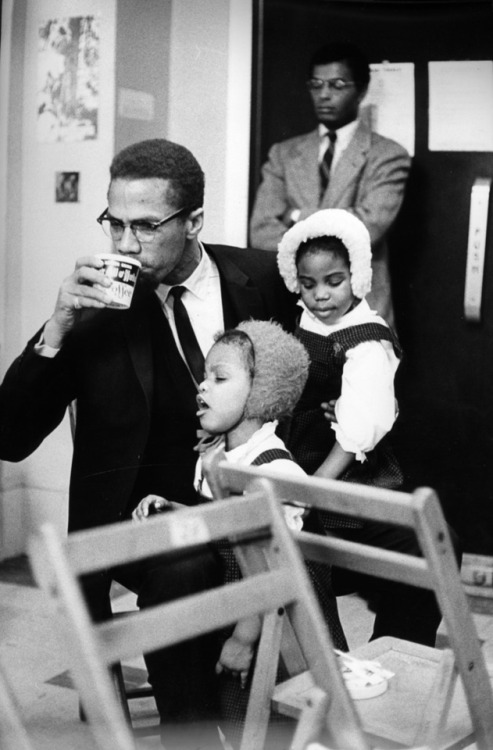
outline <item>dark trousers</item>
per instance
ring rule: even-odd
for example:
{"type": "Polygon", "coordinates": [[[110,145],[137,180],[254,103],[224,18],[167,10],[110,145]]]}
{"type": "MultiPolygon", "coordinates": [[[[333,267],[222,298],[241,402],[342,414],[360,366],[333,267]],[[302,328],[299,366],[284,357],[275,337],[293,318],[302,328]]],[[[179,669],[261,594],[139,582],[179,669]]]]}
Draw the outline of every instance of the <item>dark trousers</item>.
{"type": "MultiPolygon", "coordinates": [[[[211,633],[145,655],[146,666],[163,728],[163,740],[167,739],[167,726],[174,732],[180,726],[187,727],[187,733],[193,724],[203,724],[213,722],[216,740],[218,735],[215,726],[219,712],[217,677],[214,669],[220,653],[220,642],[217,634],[211,633]]],[[[222,580],[222,573],[217,556],[209,547],[202,547],[195,551],[156,557],[116,568],[104,576],[90,576],[85,583],[86,595],[94,617],[99,620],[111,616],[108,596],[102,596],[104,589],[108,591],[111,580],[115,580],[137,594],[137,604],[139,608],[150,607],[209,589],[220,584],[222,580]]],[[[175,622],[170,625],[179,632],[180,622],[175,622]]],[[[169,747],[182,747],[172,742],[169,747]]]]}
{"type": "MultiPolygon", "coordinates": [[[[428,590],[335,567],[332,572],[332,585],[336,596],[356,592],[366,600],[370,609],[375,613],[374,627],[371,639],[387,635],[431,646],[435,645],[436,633],[441,620],[441,614],[434,593],[428,590]]],[[[421,551],[415,534],[410,530],[380,523],[367,522],[360,528],[339,528],[331,530],[334,535],[348,540],[376,546],[383,549],[421,556],[421,551]]],[[[457,560],[460,565],[461,553],[458,539],[453,530],[449,529],[457,560]]]]}

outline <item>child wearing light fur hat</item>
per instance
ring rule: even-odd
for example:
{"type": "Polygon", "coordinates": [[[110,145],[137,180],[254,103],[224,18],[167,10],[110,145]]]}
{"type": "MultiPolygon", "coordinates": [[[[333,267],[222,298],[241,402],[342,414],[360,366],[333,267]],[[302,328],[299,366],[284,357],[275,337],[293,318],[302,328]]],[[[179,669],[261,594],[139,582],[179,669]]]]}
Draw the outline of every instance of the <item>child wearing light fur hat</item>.
{"type": "MultiPolygon", "coordinates": [[[[269,468],[284,476],[302,476],[306,473],[293,459],[275,430],[279,420],[291,414],[304,388],[308,374],[309,360],[305,347],[292,335],[286,332],[277,323],[251,320],[240,323],[237,328],[219,334],[206,359],[204,380],[199,387],[198,403],[201,425],[209,434],[217,436],[218,440],[198,459],[195,480],[196,489],[204,498],[211,498],[211,493],[203,469],[209,455],[223,450],[225,460],[241,465],[259,465],[269,463],[269,468]]],[[[224,643],[216,672],[239,678],[239,686],[246,685],[260,630],[260,620],[249,618],[238,623],[230,636],[224,643]]],[[[334,643],[339,648],[347,650],[347,645],[338,616],[336,600],[332,593],[329,567],[308,561],[307,566],[334,643]]],[[[242,721],[247,695],[241,696],[233,684],[222,691],[224,716],[231,722],[242,721]]],[[[225,563],[225,581],[229,582],[240,578],[240,572],[233,554],[227,549],[221,549],[225,563]]],[[[293,528],[301,528],[303,510],[284,505],[287,524],[293,528]]]]}
{"type": "Polygon", "coordinates": [[[307,474],[396,488],[402,483],[401,471],[384,437],[393,426],[397,413],[394,392],[394,377],[399,363],[400,349],[396,338],[384,320],[371,310],[364,297],[371,291],[371,247],[369,232],[357,217],[344,209],[324,209],[298,223],[286,232],[278,247],[278,266],[287,288],[300,294],[301,316],[296,334],[309,353],[311,361],[308,382],[293,415],[286,443],[307,474]],[[335,400],[335,421],[328,420],[320,404],[335,400]]]}
{"type": "MultiPolygon", "coordinates": [[[[200,451],[195,474],[195,487],[204,503],[213,498],[205,475],[204,464],[218,453],[226,460],[243,466],[269,464],[269,468],[285,476],[304,476],[305,472],[295,461],[276,432],[277,421],[291,415],[306,383],[309,366],[309,357],[302,343],[275,322],[250,320],[240,323],[237,328],[218,334],[206,358],[204,379],[200,385],[197,399],[199,419],[207,437],[198,447],[200,451]]],[[[249,618],[238,623],[224,642],[216,669],[222,683],[220,690],[222,717],[230,737],[234,739],[244,719],[248,696],[247,684],[260,630],[260,621],[256,618],[249,618]]],[[[335,647],[347,651],[347,644],[338,616],[336,600],[332,592],[329,566],[307,560],[307,567],[335,647]]],[[[133,514],[134,520],[144,520],[153,508],[158,511],[175,508],[179,505],[150,494],[140,502],[133,514]]],[[[237,580],[241,574],[230,545],[217,545],[223,564],[225,583],[237,580]]],[[[303,509],[284,505],[286,521],[293,528],[301,528],[303,509]]]]}

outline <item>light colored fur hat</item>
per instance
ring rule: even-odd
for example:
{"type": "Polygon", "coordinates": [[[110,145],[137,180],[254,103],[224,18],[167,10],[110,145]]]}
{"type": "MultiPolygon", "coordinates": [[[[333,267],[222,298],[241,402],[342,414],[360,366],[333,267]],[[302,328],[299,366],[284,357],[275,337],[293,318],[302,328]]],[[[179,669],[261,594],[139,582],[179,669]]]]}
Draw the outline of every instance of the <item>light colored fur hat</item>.
{"type": "Polygon", "coordinates": [[[259,418],[266,422],[281,418],[291,413],[300,397],[308,376],[309,358],[305,347],[292,335],[283,330],[280,325],[272,321],[249,320],[241,322],[236,328],[248,336],[253,345],[255,364],[251,390],[246,403],[245,414],[246,418],[259,418]]]}
{"type": "Polygon", "coordinates": [[[277,258],[279,270],[289,291],[300,293],[300,288],[297,276],[296,259],[296,254],[300,245],[307,240],[319,237],[338,237],[347,248],[350,261],[351,285],[353,293],[358,299],[362,299],[370,292],[372,275],[371,260],[371,244],[369,232],[361,220],[351,213],[343,209],[323,209],[300,221],[286,232],[278,246],[278,254],[277,258]]]}

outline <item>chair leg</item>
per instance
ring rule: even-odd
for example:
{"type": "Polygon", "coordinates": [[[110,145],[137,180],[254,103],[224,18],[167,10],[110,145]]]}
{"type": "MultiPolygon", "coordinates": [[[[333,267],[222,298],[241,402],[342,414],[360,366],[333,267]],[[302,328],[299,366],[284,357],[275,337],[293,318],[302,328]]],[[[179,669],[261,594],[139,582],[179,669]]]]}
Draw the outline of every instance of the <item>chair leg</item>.
{"type": "Polygon", "coordinates": [[[314,686],[310,691],[298,722],[289,750],[305,750],[309,743],[319,740],[326,724],[326,720],[329,704],[329,697],[326,692],[316,686],[314,686]]]}
{"type": "Polygon", "coordinates": [[[440,737],[445,726],[451,704],[455,686],[457,682],[458,674],[453,653],[449,648],[443,652],[432,687],[429,700],[418,731],[415,738],[415,743],[419,745],[435,747],[437,741],[440,737]]]}
{"type": "Polygon", "coordinates": [[[111,671],[112,678],[118,698],[122,706],[125,717],[129,725],[131,726],[131,718],[123,674],[122,666],[120,661],[112,666],[111,671]]]}
{"type": "Polygon", "coordinates": [[[284,610],[277,612],[273,612],[264,616],[261,635],[258,647],[256,664],[252,681],[249,700],[240,750],[257,750],[264,747],[270,715],[270,703],[276,679],[278,660],[272,656],[280,653],[284,610]]]}
{"type": "Polygon", "coordinates": [[[159,722],[150,724],[149,726],[133,727],[129,701],[133,699],[142,698],[153,698],[154,694],[151,686],[130,689],[125,684],[121,663],[117,663],[112,670],[112,675],[116,691],[124,712],[125,717],[133,731],[134,735],[139,737],[154,736],[160,733],[160,726],[159,722]]]}
{"type": "Polygon", "coordinates": [[[7,677],[0,668],[0,745],[3,749],[4,746],[14,748],[15,741],[15,750],[32,750],[32,746],[28,734],[21,717],[21,710],[18,703],[17,698],[13,691],[11,686],[7,681],[7,677]],[[4,738],[7,745],[4,745],[4,738]]]}
{"type": "MultiPolygon", "coordinates": [[[[116,663],[111,669],[111,674],[114,687],[118,698],[122,707],[125,718],[131,727],[131,718],[126,691],[121,663],[116,663]]],[[[81,702],[79,700],[79,715],[80,721],[85,722],[87,719],[81,702]]]]}

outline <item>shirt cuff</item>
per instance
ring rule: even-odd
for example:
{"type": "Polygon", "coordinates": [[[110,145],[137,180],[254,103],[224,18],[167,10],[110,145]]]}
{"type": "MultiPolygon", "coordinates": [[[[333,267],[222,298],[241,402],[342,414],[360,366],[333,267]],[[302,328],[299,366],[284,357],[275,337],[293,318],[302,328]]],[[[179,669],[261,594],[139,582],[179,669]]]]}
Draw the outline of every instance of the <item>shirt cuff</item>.
{"type": "Polygon", "coordinates": [[[60,350],[59,348],[54,348],[44,343],[44,336],[42,332],[39,340],[34,347],[34,352],[38,355],[47,358],[54,358],[60,350]]]}
{"type": "Polygon", "coordinates": [[[349,438],[347,437],[341,429],[336,423],[332,423],[331,425],[336,434],[336,439],[339,444],[344,451],[355,454],[355,459],[361,463],[363,463],[367,460],[366,453],[349,438]]]}

